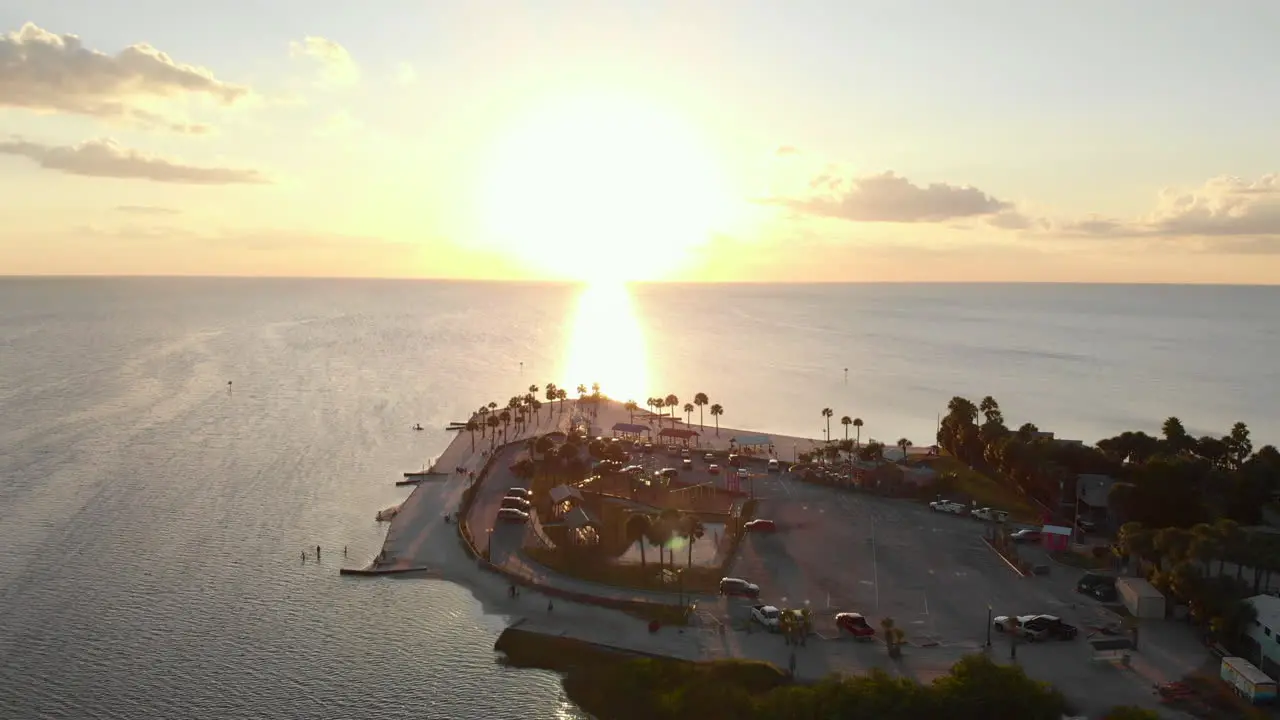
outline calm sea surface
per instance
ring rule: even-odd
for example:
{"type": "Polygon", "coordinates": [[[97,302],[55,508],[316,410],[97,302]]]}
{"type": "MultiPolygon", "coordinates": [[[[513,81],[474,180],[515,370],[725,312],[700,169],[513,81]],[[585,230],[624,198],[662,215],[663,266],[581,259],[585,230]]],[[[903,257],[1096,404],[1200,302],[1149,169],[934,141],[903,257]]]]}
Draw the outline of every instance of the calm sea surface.
{"type": "Polygon", "coordinates": [[[485,615],[466,589],[438,581],[354,582],[337,577],[342,545],[361,563],[378,551],[383,533],[372,515],[406,495],[391,482],[441,451],[449,439],[442,426],[490,399],[501,403],[530,384],[600,382],[620,399],[703,392],[725,406],[724,425],[821,438],[821,407],[865,419],[864,437],[929,443],[938,414],[952,394],[995,395],[1012,424],[1031,421],[1062,436],[1092,440],[1126,429],[1156,430],[1164,416],[1178,414],[1193,432],[1223,432],[1237,419],[1253,427],[1256,444],[1280,441],[1280,288],[944,285],[774,286],[648,286],[616,292],[565,286],[362,281],[61,279],[0,281],[0,718],[578,718],[552,674],[502,668],[490,650],[505,618],[485,615]],[[301,547],[324,545],[325,562],[299,564],[301,547]]]}

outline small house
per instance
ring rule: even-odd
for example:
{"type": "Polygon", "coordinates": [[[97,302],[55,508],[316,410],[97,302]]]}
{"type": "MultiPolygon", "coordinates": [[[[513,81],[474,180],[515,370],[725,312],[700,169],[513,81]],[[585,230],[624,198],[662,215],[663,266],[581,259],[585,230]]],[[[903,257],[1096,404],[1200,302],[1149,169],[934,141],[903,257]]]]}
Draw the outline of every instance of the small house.
{"type": "Polygon", "coordinates": [[[661,430],[658,434],[661,443],[667,445],[679,445],[685,447],[696,447],[700,444],[699,441],[700,434],[696,431],[690,429],[676,428],[666,428],[661,430]]]}
{"type": "Polygon", "coordinates": [[[1052,525],[1044,525],[1041,531],[1042,542],[1047,551],[1063,551],[1068,550],[1073,533],[1072,529],[1067,527],[1052,525]]]}

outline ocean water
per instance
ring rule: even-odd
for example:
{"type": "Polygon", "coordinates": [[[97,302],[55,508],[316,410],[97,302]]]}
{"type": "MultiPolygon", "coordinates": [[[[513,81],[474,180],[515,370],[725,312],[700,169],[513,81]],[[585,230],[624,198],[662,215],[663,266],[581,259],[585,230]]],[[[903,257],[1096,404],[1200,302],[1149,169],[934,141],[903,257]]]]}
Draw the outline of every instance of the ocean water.
{"type": "Polygon", "coordinates": [[[490,650],[506,618],[486,615],[466,589],[439,580],[353,581],[336,576],[345,544],[353,565],[375,555],[384,533],[372,515],[406,495],[392,481],[440,452],[450,439],[442,427],[490,399],[500,404],[532,384],[593,382],[621,398],[704,392],[725,407],[724,425],[821,438],[823,407],[866,420],[863,437],[929,443],[938,414],[953,394],[997,396],[1011,424],[1031,421],[1062,436],[1093,440],[1128,428],[1155,431],[1165,416],[1178,414],[1194,432],[1222,432],[1238,419],[1254,428],[1255,444],[1280,441],[1278,370],[1280,289],[1164,286],[832,285],[643,286],[630,289],[444,282],[178,279],[2,279],[0,300],[0,718],[576,718],[553,674],[502,668],[490,650]],[[324,562],[300,564],[300,548],[323,545],[324,562]]]}

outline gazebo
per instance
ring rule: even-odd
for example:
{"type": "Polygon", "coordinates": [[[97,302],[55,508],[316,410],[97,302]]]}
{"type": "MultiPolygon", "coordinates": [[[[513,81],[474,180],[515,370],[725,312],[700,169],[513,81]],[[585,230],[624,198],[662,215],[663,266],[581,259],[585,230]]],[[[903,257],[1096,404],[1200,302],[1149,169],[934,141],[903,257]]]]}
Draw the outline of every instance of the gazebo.
{"type": "Polygon", "coordinates": [[[772,448],[772,441],[770,436],[766,434],[747,434],[745,435],[738,435],[730,439],[730,443],[735,443],[740,449],[753,448],[772,448]]]}
{"type": "Polygon", "coordinates": [[[632,440],[637,440],[644,436],[649,436],[653,430],[649,426],[640,424],[626,423],[618,423],[613,426],[612,430],[615,437],[632,440]]]}
{"type": "Polygon", "coordinates": [[[691,445],[695,447],[699,446],[699,442],[700,434],[696,431],[690,429],[674,428],[665,428],[659,432],[658,437],[663,444],[680,445],[687,447],[691,445]]]}

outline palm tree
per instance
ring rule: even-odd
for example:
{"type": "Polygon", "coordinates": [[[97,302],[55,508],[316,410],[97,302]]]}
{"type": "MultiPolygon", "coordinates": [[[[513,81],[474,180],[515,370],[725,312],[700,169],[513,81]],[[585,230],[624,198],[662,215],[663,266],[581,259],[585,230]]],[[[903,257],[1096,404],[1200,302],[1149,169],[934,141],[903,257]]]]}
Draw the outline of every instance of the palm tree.
{"type": "Polygon", "coordinates": [[[828,442],[830,439],[830,420],[834,413],[831,408],[824,408],[821,412],[822,416],[826,419],[826,435],[828,442]]]}
{"type": "Polygon", "coordinates": [[[558,389],[556,383],[547,383],[545,387],[545,398],[550,403],[554,403],[558,396],[557,393],[558,389]]]}
{"type": "Polygon", "coordinates": [[[669,394],[664,400],[664,404],[671,409],[670,412],[672,423],[673,428],[675,424],[674,419],[674,410],[679,404],[679,398],[674,394],[669,394]]]}
{"type": "Polygon", "coordinates": [[[691,403],[685,403],[682,409],[686,414],[686,425],[691,424],[691,414],[694,409],[694,405],[691,403]]]}
{"type": "Polygon", "coordinates": [[[705,535],[705,528],[701,520],[696,515],[688,514],[682,518],[681,525],[681,534],[687,539],[687,567],[691,567],[692,563],[692,552],[694,543],[705,535]]]}
{"type": "Polygon", "coordinates": [[[699,408],[700,418],[700,430],[704,430],[703,415],[703,406],[709,404],[709,399],[706,393],[698,392],[700,393],[696,393],[693,403],[699,408]]]}
{"type": "Polygon", "coordinates": [[[635,400],[627,400],[623,407],[629,412],[629,423],[634,424],[634,413],[640,408],[635,400]]]}
{"type": "Polygon", "coordinates": [[[579,384],[576,389],[579,397],[579,405],[581,402],[586,397],[587,391],[587,386],[584,384],[579,384]]]}
{"type": "Polygon", "coordinates": [[[640,549],[642,570],[646,567],[647,563],[646,552],[646,540],[651,531],[651,520],[649,516],[645,514],[634,514],[628,522],[628,527],[634,526],[639,530],[636,534],[640,549]]]}
{"type": "Polygon", "coordinates": [[[860,418],[853,418],[852,424],[855,428],[857,433],[856,438],[855,445],[860,447],[860,431],[864,424],[863,420],[860,418]]]}
{"type": "MultiPolygon", "coordinates": [[[[658,541],[661,557],[663,548],[668,548],[670,541],[675,535],[679,526],[680,512],[672,508],[665,508],[659,515],[657,521],[654,525],[655,537],[658,541]]],[[[660,558],[660,568],[664,561],[660,558]]],[[[672,566],[674,566],[674,560],[672,556],[672,566]]]]}
{"type": "Polygon", "coordinates": [[[722,405],[718,404],[713,404],[710,408],[710,412],[715,420],[717,438],[719,435],[719,427],[718,418],[725,413],[722,405]]]}
{"type": "Polygon", "coordinates": [[[568,396],[568,392],[563,388],[557,388],[557,398],[560,402],[560,411],[563,415],[566,400],[568,396]]]}
{"type": "Polygon", "coordinates": [[[497,415],[489,414],[485,422],[487,426],[490,430],[491,450],[495,447],[497,428],[502,424],[497,415]]]}
{"type": "Polygon", "coordinates": [[[512,420],[512,415],[510,411],[503,409],[498,415],[498,417],[503,426],[503,430],[504,444],[507,440],[508,434],[508,429],[512,420]]]}
{"type": "Polygon", "coordinates": [[[471,440],[471,447],[473,453],[475,450],[475,432],[481,428],[481,425],[474,419],[469,419],[465,425],[465,429],[470,432],[471,440]]]}
{"type": "Polygon", "coordinates": [[[481,426],[482,437],[484,437],[487,429],[487,418],[491,411],[487,406],[481,406],[477,412],[481,426]]]}
{"type": "Polygon", "coordinates": [[[844,438],[847,442],[848,438],[849,427],[853,422],[850,417],[846,415],[841,418],[840,422],[844,427],[844,438]]]}
{"type": "Polygon", "coordinates": [[[599,398],[600,394],[600,382],[593,382],[591,385],[591,389],[593,398],[599,398]]]}
{"type": "Polygon", "coordinates": [[[896,444],[901,450],[903,454],[902,461],[905,465],[908,448],[912,447],[912,442],[908,439],[904,437],[899,439],[896,444]]]}

